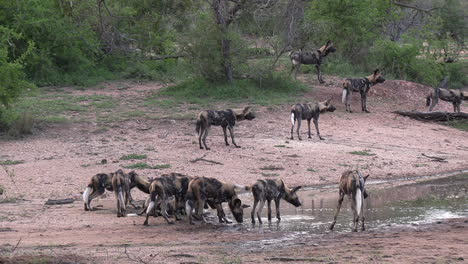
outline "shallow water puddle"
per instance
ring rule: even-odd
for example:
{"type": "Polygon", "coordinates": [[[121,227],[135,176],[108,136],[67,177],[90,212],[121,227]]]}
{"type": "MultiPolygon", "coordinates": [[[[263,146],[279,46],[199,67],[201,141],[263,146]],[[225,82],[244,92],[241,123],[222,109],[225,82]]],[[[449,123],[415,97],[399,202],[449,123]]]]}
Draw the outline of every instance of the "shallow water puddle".
{"type": "MultiPolygon", "coordinates": [[[[395,182],[390,187],[381,187],[371,182],[366,186],[369,192],[369,196],[365,202],[366,228],[372,229],[398,225],[412,226],[422,223],[428,223],[443,219],[468,216],[468,173],[454,176],[395,186],[395,182]]],[[[274,203],[272,201],[272,223],[268,224],[266,204],[262,213],[263,225],[252,225],[250,218],[250,209],[244,210],[244,227],[251,231],[259,230],[259,232],[280,231],[290,233],[291,237],[303,234],[320,234],[326,231],[333,218],[336,208],[338,197],[338,186],[309,189],[298,192],[303,205],[299,209],[281,200],[281,223],[276,222],[274,203]]],[[[345,198],[335,228],[335,232],[351,232],[352,212],[348,198],[345,198]]],[[[251,195],[242,195],[243,203],[253,204],[251,195]]]]}

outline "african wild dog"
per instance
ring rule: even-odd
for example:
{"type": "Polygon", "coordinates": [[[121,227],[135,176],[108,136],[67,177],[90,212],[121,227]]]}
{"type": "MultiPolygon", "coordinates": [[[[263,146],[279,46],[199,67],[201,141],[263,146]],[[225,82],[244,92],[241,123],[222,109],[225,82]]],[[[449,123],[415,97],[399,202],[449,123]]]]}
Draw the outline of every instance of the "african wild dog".
{"type": "Polygon", "coordinates": [[[248,205],[242,204],[241,200],[237,197],[236,189],[248,190],[248,187],[222,182],[214,178],[201,177],[197,177],[190,182],[187,195],[186,210],[190,224],[193,224],[193,211],[195,208],[195,216],[206,222],[202,214],[204,206],[207,204],[217,209],[217,215],[220,223],[227,222],[225,223],[230,223],[225,214],[222,207],[222,202],[228,202],[229,207],[234,217],[238,223],[243,223],[243,209],[249,207],[248,205]]]}
{"type": "Polygon", "coordinates": [[[261,225],[261,213],[266,200],[268,208],[268,221],[271,222],[271,201],[274,200],[276,209],[276,216],[279,222],[281,220],[280,213],[280,200],[283,199],[289,203],[297,207],[301,206],[301,203],[296,193],[302,186],[295,187],[291,189],[287,187],[281,179],[277,180],[266,179],[266,180],[261,179],[256,182],[252,187],[252,191],[254,199],[254,204],[252,209],[251,214],[252,223],[255,223],[255,214],[256,208],[258,203],[260,203],[257,214],[258,220],[261,225]]]}
{"type": "Polygon", "coordinates": [[[146,217],[144,225],[148,225],[148,219],[150,215],[152,209],[160,205],[160,213],[169,225],[175,223],[168,219],[168,215],[167,211],[169,199],[173,196],[175,197],[175,211],[174,215],[176,220],[180,220],[176,212],[184,208],[187,192],[188,186],[190,181],[192,177],[185,175],[177,173],[172,173],[168,174],[164,174],[159,177],[154,179],[151,183],[150,188],[150,202],[146,210],[146,217]]]}
{"type": "Polygon", "coordinates": [[[295,75],[294,73],[295,79],[298,72],[301,64],[314,64],[317,70],[317,75],[318,79],[321,84],[325,83],[323,79],[320,67],[322,63],[324,58],[330,53],[337,51],[333,46],[332,42],[329,39],[326,44],[319,49],[314,52],[296,52],[292,53],[290,57],[292,63],[291,74],[295,69],[295,75]]]}
{"type": "Polygon", "coordinates": [[[362,223],[361,230],[365,230],[364,221],[365,221],[364,212],[364,199],[366,199],[368,195],[365,189],[365,183],[369,175],[363,177],[361,173],[356,170],[352,171],[347,169],[342,175],[340,179],[339,186],[339,198],[336,212],[332,223],[330,226],[330,230],[333,230],[335,224],[345,195],[348,195],[351,201],[351,207],[353,211],[353,231],[357,233],[359,218],[361,218],[362,223]]]}
{"type": "Polygon", "coordinates": [[[313,120],[317,134],[320,139],[323,140],[325,139],[321,137],[319,130],[318,123],[320,113],[331,112],[335,111],[336,107],[331,104],[332,97],[326,101],[320,102],[314,104],[310,103],[306,104],[297,104],[291,107],[291,120],[292,124],[291,131],[291,140],[293,140],[293,133],[296,120],[297,122],[297,133],[299,140],[303,140],[302,139],[299,132],[301,125],[301,120],[307,120],[308,124],[308,138],[311,138],[310,122],[312,118],[313,120]]]}
{"type": "Polygon", "coordinates": [[[449,77],[447,75],[438,87],[431,90],[429,94],[426,98],[426,106],[428,106],[431,112],[437,104],[439,99],[444,100],[442,101],[452,102],[454,110],[454,112],[460,112],[460,107],[463,99],[468,101],[468,92],[459,90],[451,89],[447,89],[449,77]]]}
{"type": "Polygon", "coordinates": [[[119,169],[114,175],[112,179],[112,187],[114,191],[117,203],[117,217],[121,217],[125,216],[126,206],[128,205],[130,193],[130,179],[127,174],[126,176],[123,171],[119,169]]]}
{"type": "Polygon", "coordinates": [[[363,112],[370,113],[367,109],[367,95],[370,89],[370,87],[379,83],[383,83],[385,80],[380,73],[379,69],[376,69],[372,75],[366,77],[358,78],[350,78],[346,79],[343,83],[343,87],[342,100],[346,107],[346,111],[351,112],[351,106],[350,108],[352,92],[359,92],[361,96],[361,103],[363,112]]]}
{"type": "MultiPolygon", "coordinates": [[[[85,211],[91,211],[93,210],[90,204],[93,199],[103,194],[104,194],[105,190],[114,191],[112,180],[116,173],[100,173],[93,176],[83,194],[84,207],[85,211]]],[[[139,175],[133,171],[129,173],[124,175],[130,179],[130,190],[136,187],[140,190],[146,193],[149,193],[149,189],[150,181],[139,175]]],[[[132,206],[136,207],[133,202],[133,199],[129,193],[128,199],[132,206]]]]}
{"type": "Polygon", "coordinates": [[[206,138],[210,129],[211,125],[218,126],[222,126],[226,145],[229,146],[226,130],[227,129],[229,130],[232,141],[235,147],[239,148],[234,139],[234,128],[236,121],[241,121],[245,119],[249,120],[253,120],[255,118],[255,114],[250,110],[250,107],[246,107],[243,109],[229,109],[221,111],[210,110],[206,110],[199,113],[197,117],[196,127],[196,131],[198,135],[200,149],[203,149],[202,140],[206,150],[211,149],[206,146],[206,138]]]}

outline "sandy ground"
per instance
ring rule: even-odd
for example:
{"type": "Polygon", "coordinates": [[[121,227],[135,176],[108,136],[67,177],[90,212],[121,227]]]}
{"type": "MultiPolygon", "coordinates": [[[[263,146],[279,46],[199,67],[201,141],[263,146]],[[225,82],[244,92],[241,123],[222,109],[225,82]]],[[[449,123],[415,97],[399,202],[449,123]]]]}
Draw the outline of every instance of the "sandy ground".
{"type": "MultiPolygon", "coordinates": [[[[193,119],[130,120],[114,124],[103,130],[94,122],[42,126],[32,135],[20,140],[0,142],[0,160],[24,160],[23,164],[4,166],[0,173],[0,183],[6,190],[0,208],[0,255],[13,256],[12,261],[25,254],[44,254],[50,257],[67,256],[74,262],[115,262],[188,263],[234,263],[291,261],[302,262],[412,262],[462,261],[468,257],[466,219],[454,220],[424,227],[367,232],[363,234],[325,234],[272,248],[256,248],[255,241],[282,238],[284,233],[266,231],[251,233],[241,227],[189,226],[183,223],[167,227],[161,219],[154,220],[156,224],[147,228],[141,226],[142,219],[137,217],[115,218],[113,195],[107,195],[94,201],[94,205],[103,204],[103,210],[85,213],[81,202],[58,206],[44,206],[46,199],[73,198],[79,199],[91,176],[100,172],[110,172],[137,162],[144,162],[150,165],[170,164],[171,168],[158,170],[149,169],[137,170],[139,174],[151,177],[174,171],[196,176],[207,176],[241,184],[252,184],[259,178],[281,178],[290,185],[312,185],[336,183],[341,172],[348,168],[358,168],[369,173],[374,180],[434,174],[442,172],[468,169],[468,140],[466,132],[438,124],[420,122],[392,114],[393,110],[424,110],[428,87],[404,81],[390,81],[372,88],[368,101],[369,114],[360,113],[359,95],[354,94],[352,106],[356,113],[345,113],[341,98],[340,78],[328,77],[326,86],[317,86],[316,80],[302,79],[316,88],[304,96],[303,102],[328,99],[332,95],[338,111],[323,114],[320,119],[320,131],[325,140],[319,141],[312,126],[313,139],[306,139],[307,125],[303,123],[302,132],[303,141],[288,139],[291,126],[289,116],[290,104],[271,107],[254,107],[258,117],[253,121],[243,121],[236,125],[236,140],[243,148],[225,147],[221,128],[213,127],[207,141],[212,151],[199,150],[193,119]],[[119,158],[132,153],[148,155],[144,160],[124,161],[119,158]],[[446,158],[447,163],[433,162],[420,154],[446,158]],[[189,162],[200,157],[222,163],[221,165],[203,161],[189,162]],[[354,151],[365,151],[369,156],[350,154],[354,151]],[[287,257],[292,259],[270,259],[276,257],[287,257]],[[123,253],[126,244],[128,255],[123,253]]],[[[162,86],[157,84],[132,84],[124,91],[118,90],[112,82],[99,90],[88,91],[70,90],[74,94],[102,94],[129,101],[147,96],[162,86]]],[[[441,101],[435,110],[452,110],[452,105],[441,101]]],[[[143,194],[133,191],[135,199],[144,199],[143,194]]],[[[193,116],[202,109],[192,109],[193,116]]],[[[468,112],[466,103],[461,111],[468,112]]]]}

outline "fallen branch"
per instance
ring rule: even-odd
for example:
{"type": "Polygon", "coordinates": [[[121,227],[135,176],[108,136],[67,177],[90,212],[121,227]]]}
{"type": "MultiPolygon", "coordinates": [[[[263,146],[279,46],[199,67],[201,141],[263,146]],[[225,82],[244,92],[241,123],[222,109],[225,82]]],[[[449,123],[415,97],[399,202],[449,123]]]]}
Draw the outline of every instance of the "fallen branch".
{"type": "Polygon", "coordinates": [[[144,58],[151,60],[161,60],[172,59],[176,59],[185,57],[185,55],[161,55],[159,56],[147,56],[144,58]]]}
{"type": "Polygon", "coordinates": [[[442,122],[454,120],[468,120],[468,114],[464,113],[444,112],[427,112],[407,111],[394,111],[393,113],[405,116],[407,116],[414,119],[426,121],[433,121],[442,122]]]}
{"type": "Polygon", "coordinates": [[[447,162],[445,158],[444,158],[432,156],[429,156],[423,153],[421,153],[421,155],[430,159],[432,160],[430,161],[441,162],[447,163],[448,161],[447,162]]]}
{"type": "Polygon", "coordinates": [[[204,161],[206,162],[215,164],[220,165],[224,165],[223,163],[211,160],[205,159],[205,156],[208,154],[205,154],[205,155],[199,158],[193,159],[195,160],[190,160],[191,163],[195,163],[199,161],[204,161]]]}
{"type": "Polygon", "coordinates": [[[76,200],[72,198],[67,198],[65,199],[59,199],[55,200],[49,199],[45,202],[45,205],[53,205],[68,204],[72,203],[76,200]]]}
{"type": "Polygon", "coordinates": [[[11,251],[12,253],[15,252],[15,251],[18,247],[22,239],[23,238],[20,238],[15,246],[11,251]]]}
{"type": "Polygon", "coordinates": [[[403,7],[406,8],[413,9],[418,11],[423,12],[431,16],[432,16],[431,12],[437,8],[426,9],[416,6],[411,5],[404,3],[396,1],[392,1],[391,3],[397,6],[403,7]]]}
{"type": "Polygon", "coordinates": [[[159,255],[157,254],[151,254],[150,257],[152,257],[148,260],[147,261],[142,259],[142,258],[138,256],[132,257],[127,251],[127,247],[125,244],[124,251],[124,252],[128,259],[130,259],[132,261],[140,263],[147,264],[151,263],[153,259],[157,256],[159,255]]]}

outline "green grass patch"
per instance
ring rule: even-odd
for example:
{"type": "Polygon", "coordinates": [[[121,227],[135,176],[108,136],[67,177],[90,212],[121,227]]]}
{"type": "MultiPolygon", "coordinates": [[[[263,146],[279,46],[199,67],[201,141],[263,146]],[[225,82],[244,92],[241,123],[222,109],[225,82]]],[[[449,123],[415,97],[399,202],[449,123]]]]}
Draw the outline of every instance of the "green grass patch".
{"type": "Polygon", "coordinates": [[[125,155],[120,158],[120,160],[137,160],[146,159],[147,157],[147,155],[145,154],[127,154],[129,155],[125,155]]]}
{"type": "Polygon", "coordinates": [[[370,150],[365,150],[361,151],[355,151],[349,152],[349,154],[363,156],[374,156],[377,154],[371,153],[370,154],[370,150]]]}
{"type": "Polygon", "coordinates": [[[318,172],[313,168],[308,168],[307,171],[312,172],[318,172]]]}
{"type": "Polygon", "coordinates": [[[259,168],[262,170],[284,170],[284,168],[279,166],[271,165],[266,166],[259,168]]]}
{"type": "Polygon", "coordinates": [[[447,125],[454,128],[464,131],[468,131],[468,121],[463,120],[461,121],[453,121],[447,122],[447,125]]]}
{"type": "Polygon", "coordinates": [[[279,104],[295,100],[297,95],[307,90],[304,85],[288,76],[274,73],[262,79],[253,80],[251,79],[241,80],[235,80],[231,83],[212,83],[202,79],[190,79],[174,86],[168,87],[162,90],[156,95],[170,97],[180,101],[184,101],[193,104],[209,105],[213,100],[220,101],[227,101],[236,103],[245,101],[261,105],[266,105],[279,104]]]}
{"type": "Polygon", "coordinates": [[[287,147],[285,146],[287,145],[274,145],[274,147],[283,148],[287,147]]]}
{"type": "Polygon", "coordinates": [[[26,161],[22,160],[2,160],[1,162],[0,160],[0,165],[13,165],[22,164],[26,161]]]}
{"type": "Polygon", "coordinates": [[[123,166],[124,168],[131,169],[164,169],[169,168],[172,166],[169,164],[160,164],[152,166],[146,163],[140,162],[139,163],[131,164],[132,165],[123,166]]]}

